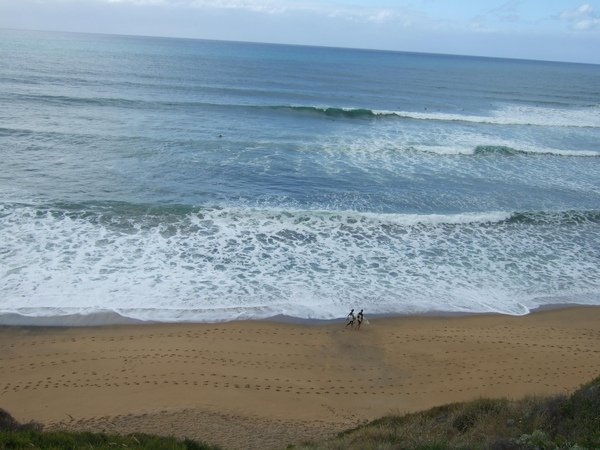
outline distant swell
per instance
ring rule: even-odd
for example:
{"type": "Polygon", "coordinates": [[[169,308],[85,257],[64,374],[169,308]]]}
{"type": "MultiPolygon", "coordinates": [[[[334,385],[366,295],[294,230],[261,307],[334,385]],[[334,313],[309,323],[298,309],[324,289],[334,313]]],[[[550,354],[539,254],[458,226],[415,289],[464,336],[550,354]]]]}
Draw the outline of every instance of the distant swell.
{"type": "Polygon", "coordinates": [[[172,108],[176,109],[217,108],[238,108],[256,110],[286,111],[297,114],[309,114],[331,118],[356,119],[392,119],[471,123],[497,125],[551,126],[556,127],[591,128],[600,128],[600,108],[596,105],[578,109],[522,106],[505,106],[497,110],[492,110],[489,115],[473,115],[465,112],[419,111],[381,110],[366,108],[308,105],[270,105],[248,104],[226,104],[197,101],[172,101],[149,99],[137,99],[102,97],[78,97],[55,95],[12,94],[15,98],[29,102],[49,103],[54,105],[112,107],[131,109],[139,109],[172,108]]]}

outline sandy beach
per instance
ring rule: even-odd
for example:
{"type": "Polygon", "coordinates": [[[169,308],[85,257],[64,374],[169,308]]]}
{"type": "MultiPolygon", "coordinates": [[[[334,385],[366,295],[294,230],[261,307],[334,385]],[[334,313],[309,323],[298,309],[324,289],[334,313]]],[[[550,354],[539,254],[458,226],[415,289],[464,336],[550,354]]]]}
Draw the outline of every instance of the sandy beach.
{"type": "Polygon", "coordinates": [[[21,421],[35,420],[52,427],[125,433],[143,432],[199,439],[232,449],[253,448],[284,448],[289,444],[326,437],[369,420],[391,413],[405,413],[484,396],[518,398],[526,395],[568,393],[600,373],[600,307],[577,307],[537,312],[526,316],[479,315],[456,317],[418,317],[373,319],[359,331],[345,328],[343,323],[299,324],[248,321],[217,324],[162,324],[67,328],[55,327],[0,327],[0,405],[21,421]]]}

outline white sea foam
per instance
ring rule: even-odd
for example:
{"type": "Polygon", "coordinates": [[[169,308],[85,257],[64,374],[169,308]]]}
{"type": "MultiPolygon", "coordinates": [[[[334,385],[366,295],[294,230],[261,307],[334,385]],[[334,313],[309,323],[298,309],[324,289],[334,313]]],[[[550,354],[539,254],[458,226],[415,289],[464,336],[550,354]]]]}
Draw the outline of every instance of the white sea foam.
{"type": "Polygon", "coordinates": [[[268,106],[269,109],[282,110],[288,110],[305,113],[317,113],[332,117],[355,118],[397,117],[399,118],[429,121],[462,122],[481,124],[510,125],[527,125],[547,127],[596,128],[600,128],[600,105],[575,108],[562,108],[511,104],[500,106],[481,115],[471,114],[464,111],[450,112],[427,110],[420,111],[410,110],[394,110],[372,109],[360,107],[338,107],[322,105],[316,106],[297,105],[285,106],[268,106]]]}
{"type": "MultiPolygon", "coordinates": [[[[398,157],[408,152],[415,151],[443,156],[473,156],[481,154],[549,156],[595,158],[600,156],[600,150],[587,143],[575,148],[562,148],[551,141],[547,143],[540,143],[540,130],[524,130],[518,133],[485,133],[480,129],[438,126],[432,127],[410,126],[397,127],[390,125],[355,135],[335,135],[324,138],[319,142],[320,150],[336,154],[331,161],[336,163],[336,167],[349,163],[358,158],[357,162],[365,167],[372,165],[377,168],[383,160],[398,164],[398,157]]],[[[420,161],[409,159],[401,162],[402,166],[420,161]]],[[[307,143],[302,146],[308,150],[315,148],[315,144],[307,143]]],[[[447,163],[443,160],[440,164],[447,163]]]]}
{"type": "Polygon", "coordinates": [[[306,318],[338,318],[349,307],[362,306],[372,313],[412,313],[433,310],[522,314],[537,304],[537,298],[563,296],[574,301],[587,293],[590,302],[600,301],[599,269],[595,250],[600,246],[596,223],[583,220],[577,227],[561,226],[560,215],[534,224],[505,212],[474,213],[447,215],[412,215],[378,214],[337,211],[296,211],[272,209],[218,208],[195,210],[168,218],[149,215],[120,217],[115,211],[97,212],[9,205],[0,213],[0,228],[3,232],[1,312],[24,316],[84,314],[95,311],[110,311],[140,320],[199,321],[258,318],[282,314],[306,318]]]}
{"type": "MultiPolygon", "coordinates": [[[[429,185],[428,179],[449,180],[448,192],[451,196],[452,183],[468,180],[477,185],[483,180],[499,180],[503,186],[521,186],[534,188],[528,194],[520,197],[527,203],[526,209],[542,203],[547,204],[545,196],[534,200],[531,195],[545,188],[552,190],[559,188],[565,191],[581,192],[583,197],[600,192],[597,180],[590,165],[599,163],[600,152],[584,150],[565,150],[539,145],[534,138],[523,138],[491,136],[470,129],[437,127],[430,130],[404,126],[398,129],[378,129],[359,135],[332,135],[319,142],[318,151],[314,151],[315,145],[307,142],[302,148],[304,160],[313,162],[321,172],[334,179],[349,174],[360,173],[383,185],[391,178],[415,186],[421,183],[430,186],[441,186],[439,182],[429,185]]],[[[458,193],[455,202],[449,207],[493,209],[495,205],[478,196],[475,204],[458,204],[463,200],[458,193]]],[[[437,196],[432,195],[415,200],[418,205],[427,207],[436,204],[437,196]]],[[[357,209],[370,209],[368,204],[346,199],[343,203],[357,209]]],[[[340,208],[334,204],[326,207],[340,208]]]]}
{"type": "Polygon", "coordinates": [[[440,121],[455,121],[485,124],[510,125],[528,125],[554,127],[573,127],[600,128],[600,106],[575,109],[514,105],[493,109],[489,115],[475,115],[458,113],[407,111],[399,111],[381,110],[373,111],[374,115],[387,116],[396,116],[410,119],[440,121]]]}

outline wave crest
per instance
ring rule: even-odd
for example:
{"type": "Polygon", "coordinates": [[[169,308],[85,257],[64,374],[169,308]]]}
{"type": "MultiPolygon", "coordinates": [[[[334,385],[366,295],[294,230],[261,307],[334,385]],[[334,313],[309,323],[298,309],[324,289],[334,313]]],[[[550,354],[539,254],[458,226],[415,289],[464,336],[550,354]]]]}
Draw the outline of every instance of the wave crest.
{"type": "Polygon", "coordinates": [[[247,220],[253,223],[263,223],[293,225],[297,228],[307,227],[311,224],[323,223],[330,227],[341,225],[370,226],[377,224],[384,225],[397,225],[403,227],[484,224],[563,224],[600,223],[600,210],[516,211],[497,211],[467,212],[440,214],[414,213],[384,213],[344,210],[300,209],[269,207],[260,208],[231,206],[212,206],[198,207],[186,205],[153,205],[122,202],[89,202],[73,203],[59,202],[45,205],[38,205],[19,203],[5,203],[0,206],[0,219],[9,217],[16,212],[27,215],[32,219],[40,219],[51,217],[55,219],[82,220],[95,225],[119,225],[125,229],[132,228],[141,229],[154,226],[169,227],[201,221],[228,221],[237,222],[247,220]]]}
{"type": "Polygon", "coordinates": [[[481,124],[504,125],[550,126],[561,127],[588,128],[600,128],[600,107],[592,107],[572,110],[536,107],[512,106],[507,106],[493,112],[489,115],[480,116],[460,113],[452,113],[425,111],[396,111],[361,108],[321,106],[309,106],[293,105],[291,106],[272,106],[268,108],[279,110],[286,109],[294,112],[319,114],[329,117],[373,119],[380,118],[395,118],[413,120],[476,123],[481,124]]]}
{"type": "Polygon", "coordinates": [[[200,101],[190,101],[97,97],[84,97],[56,95],[14,94],[17,99],[62,105],[137,108],[152,108],[161,107],[182,108],[195,107],[218,108],[236,108],[260,110],[286,111],[301,114],[312,114],[332,118],[359,119],[395,119],[471,123],[495,125],[545,126],[581,128],[600,128],[600,105],[575,108],[557,108],[538,106],[516,105],[505,105],[484,115],[476,115],[461,111],[456,112],[402,110],[389,110],[360,107],[344,107],[328,105],[268,105],[215,103],[200,101]]]}

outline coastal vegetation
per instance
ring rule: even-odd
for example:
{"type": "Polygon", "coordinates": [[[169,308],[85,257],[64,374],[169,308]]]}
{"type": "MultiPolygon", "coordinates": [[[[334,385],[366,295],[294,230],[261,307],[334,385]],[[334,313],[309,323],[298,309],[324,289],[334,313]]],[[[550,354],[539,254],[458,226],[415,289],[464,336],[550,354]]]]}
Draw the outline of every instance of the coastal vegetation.
{"type": "Polygon", "coordinates": [[[22,424],[18,422],[7,412],[0,408],[0,449],[34,449],[55,450],[74,449],[114,450],[119,448],[153,450],[220,450],[220,447],[197,442],[188,439],[180,440],[170,437],[164,437],[145,434],[132,434],[125,436],[87,432],[78,432],[55,430],[44,431],[41,424],[33,422],[22,424]]]}
{"type": "MultiPolygon", "coordinates": [[[[401,449],[439,450],[454,449],[534,450],[564,449],[579,450],[600,448],[600,376],[568,396],[530,397],[519,400],[497,399],[480,399],[469,402],[445,405],[422,412],[405,415],[393,415],[381,418],[351,430],[340,433],[336,438],[322,442],[304,443],[287,447],[296,450],[401,449]]],[[[139,434],[120,436],[86,432],[44,431],[41,425],[34,423],[20,424],[4,411],[0,410],[0,449],[85,449],[110,449],[121,448],[148,449],[217,450],[219,447],[193,441],[139,434]]]]}
{"type": "Polygon", "coordinates": [[[480,399],[469,402],[451,404],[412,414],[387,416],[341,434],[329,441],[293,446],[294,450],[395,449],[441,450],[446,449],[488,449],[501,450],[600,449],[600,376],[568,396],[530,397],[519,400],[495,399],[480,399]]]}

